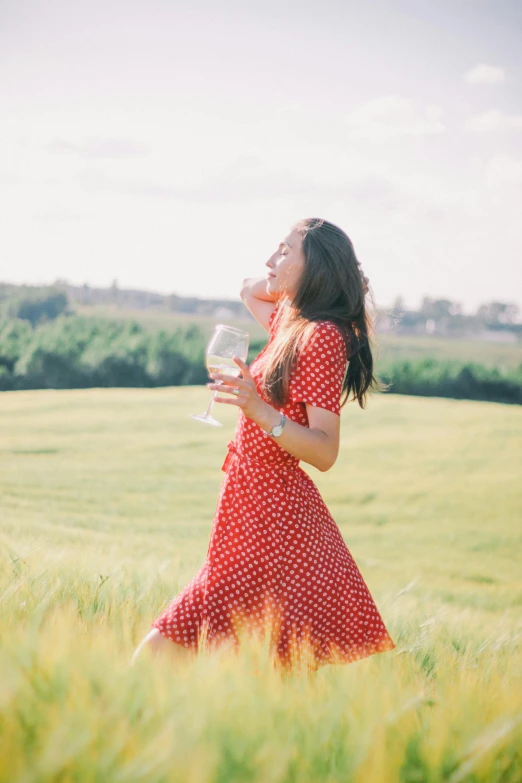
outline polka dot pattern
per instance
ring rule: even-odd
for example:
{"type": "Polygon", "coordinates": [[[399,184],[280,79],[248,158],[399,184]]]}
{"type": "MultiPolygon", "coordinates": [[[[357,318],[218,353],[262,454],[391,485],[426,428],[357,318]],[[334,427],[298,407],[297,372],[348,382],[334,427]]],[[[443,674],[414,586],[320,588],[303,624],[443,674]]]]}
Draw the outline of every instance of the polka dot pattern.
{"type": "Polygon", "coordinates": [[[304,403],[323,408],[340,415],[340,401],[347,360],[345,343],[342,334],[336,325],[331,322],[318,322],[310,340],[303,351],[299,355],[296,368],[291,377],[290,386],[290,397],[294,405],[301,406],[301,418],[306,417],[306,409],[304,403]]]}
{"type": "MultiPolygon", "coordinates": [[[[270,644],[278,662],[287,669],[305,660],[312,670],[324,664],[347,663],[396,647],[386,628],[370,592],[325,503],[311,477],[299,466],[299,461],[239,410],[237,428],[222,466],[224,473],[205,562],[195,576],[151,624],[169,639],[197,652],[203,644],[211,646],[227,642],[237,648],[244,630],[270,634],[270,644]]],[[[346,364],[346,347],[338,327],[330,321],[320,321],[299,357],[291,379],[288,404],[279,409],[295,422],[308,427],[305,402],[340,414],[340,397],[346,364]]],[[[261,395],[260,377],[266,346],[249,367],[261,395]]],[[[277,308],[271,313],[269,345],[275,334],[277,308]]]]}

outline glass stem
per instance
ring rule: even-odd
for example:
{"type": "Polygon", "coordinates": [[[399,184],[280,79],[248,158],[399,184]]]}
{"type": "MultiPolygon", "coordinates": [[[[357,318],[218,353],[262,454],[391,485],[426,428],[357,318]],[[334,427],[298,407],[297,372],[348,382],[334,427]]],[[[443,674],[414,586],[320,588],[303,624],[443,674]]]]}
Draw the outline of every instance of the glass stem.
{"type": "Polygon", "coordinates": [[[209,405],[205,414],[205,416],[210,416],[214,401],[218,393],[218,390],[215,390],[210,401],[209,405]]]}

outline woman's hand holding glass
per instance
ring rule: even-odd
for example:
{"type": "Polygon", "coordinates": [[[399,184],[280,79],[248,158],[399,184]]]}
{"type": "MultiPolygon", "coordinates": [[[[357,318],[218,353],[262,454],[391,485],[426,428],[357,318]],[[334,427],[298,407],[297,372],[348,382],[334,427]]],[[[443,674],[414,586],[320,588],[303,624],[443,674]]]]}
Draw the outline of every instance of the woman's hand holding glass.
{"type": "MultiPolygon", "coordinates": [[[[206,365],[211,377],[213,372],[226,370],[233,375],[240,375],[241,369],[236,363],[235,357],[243,357],[246,361],[250,337],[247,332],[222,324],[216,324],[206,350],[206,365]]],[[[214,426],[222,426],[222,423],[211,416],[212,403],[217,399],[217,390],[211,400],[207,410],[204,414],[189,414],[195,419],[214,426]]],[[[215,385],[219,388],[219,384],[215,385]]]]}
{"type": "Polygon", "coordinates": [[[234,360],[238,366],[238,372],[242,373],[242,378],[236,377],[222,373],[213,372],[209,373],[214,382],[206,385],[211,389],[216,389],[213,401],[228,404],[235,405],[241,408],[246,416],[255,421],[258,419],[263,409],[267,404],[261,397],[258,392],[248,366],[243,360],[238,357],[234,357],[234,360]],[[216,396],[218,391],[226,392],[234,395],[234,397],[222,397],[216,396]]]}

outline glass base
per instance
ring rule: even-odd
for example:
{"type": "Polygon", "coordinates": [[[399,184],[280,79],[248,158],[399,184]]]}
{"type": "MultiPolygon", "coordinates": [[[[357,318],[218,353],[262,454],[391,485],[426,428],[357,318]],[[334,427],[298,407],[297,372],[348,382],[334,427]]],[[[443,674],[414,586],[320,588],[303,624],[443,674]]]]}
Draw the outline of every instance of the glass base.
{"type": "Polygon", "coordinates": [[[215,426],[219,426],[220,427],[224,425],[210,415],[204,414],[195,415],[197,414],[190,414],[191,417],[199,421],[215,426]]]}

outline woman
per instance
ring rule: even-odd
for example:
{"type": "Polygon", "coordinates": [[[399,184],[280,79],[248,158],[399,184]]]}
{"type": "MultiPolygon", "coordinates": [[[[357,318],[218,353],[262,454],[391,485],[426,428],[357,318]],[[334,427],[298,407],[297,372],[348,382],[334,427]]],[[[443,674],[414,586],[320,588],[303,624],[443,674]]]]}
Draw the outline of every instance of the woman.
{"type": "Polygon", "coordinates": [[[325,472],[334,465],[339,451],[340,411],[351,392],[362,408],[368,388],[376,385],[369,339],[370,323],[364,301],[368,280],[361,271],[351,241],[343,231],[328,221],[313,218],[299,221],[267,262],[268,277],[244,280],[241,296],[246,306],[270,334],[268,343],[250,366],[235,357],[243,377],[212,373],[210,387],[231,396],[217,396],[215,402],[239,407],[237,429],[222,467],[225,472],[205,563],[192,580],[152,623],[152,629],[135,652],[146,646],[154,651],[164,647],[183,655],[194,655],[203,644],[239,643],[242,631],[270,632],[270,646],[275,662],[287,670],[304,663],[309,672],[329,663],[346,663],[395,648],[369,591],[335,523],[310,476],[298,465],[301,460],[325,472]]]}

